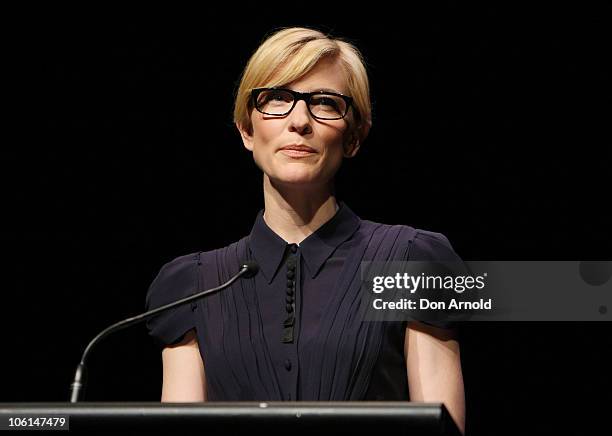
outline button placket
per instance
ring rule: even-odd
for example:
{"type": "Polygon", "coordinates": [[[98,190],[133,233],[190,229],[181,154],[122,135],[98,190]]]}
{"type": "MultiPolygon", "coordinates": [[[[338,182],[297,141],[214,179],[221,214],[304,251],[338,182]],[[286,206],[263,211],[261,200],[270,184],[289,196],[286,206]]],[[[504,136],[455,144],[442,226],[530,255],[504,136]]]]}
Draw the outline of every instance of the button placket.
{"type": "Polygon", "coordinates": [[[285,302],[285,308],[287,313],[287,317],[283,324],[283,330],[282,343],[293,343],[294,339],[295,311],[295,293],[297,254],[297,244],[290,244],[290,254],[286,262],[287,268],[286,272],[287,278],[287,282],[285,302]]]}

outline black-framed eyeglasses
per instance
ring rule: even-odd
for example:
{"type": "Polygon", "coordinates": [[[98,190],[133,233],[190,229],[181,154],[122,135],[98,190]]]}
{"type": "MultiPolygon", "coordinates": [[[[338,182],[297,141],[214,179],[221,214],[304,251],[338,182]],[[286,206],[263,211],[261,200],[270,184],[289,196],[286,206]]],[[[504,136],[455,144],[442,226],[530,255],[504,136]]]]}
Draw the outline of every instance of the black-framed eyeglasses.
{"type": "Polygon", "coordinates": [[[310,113],[314,118],[324,120],[336,120],[344,118],[347,114],[349,109],[352,105],[353,98],[351,97],[337,93],[322,91],[303,93],[284,88],[256,88],[251,91],[251,97],[253,106],[260,112],[267,115],[278,116],[284,116],[289,114],[300,100],[304,100],[310,113]]]}

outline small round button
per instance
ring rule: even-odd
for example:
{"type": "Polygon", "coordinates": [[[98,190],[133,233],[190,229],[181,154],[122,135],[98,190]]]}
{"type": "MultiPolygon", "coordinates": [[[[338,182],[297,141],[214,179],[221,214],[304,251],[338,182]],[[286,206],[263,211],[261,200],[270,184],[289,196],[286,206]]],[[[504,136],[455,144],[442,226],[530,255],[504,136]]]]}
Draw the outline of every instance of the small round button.
{"type": "Polygon", "coordinates": [[[292,296],[287,296],[286,299],[286,303],[289,304],[293,304],[294,301],[292,296]]]}
{"type": "Polygon", "coordinates": [[[293,311],[293,306],[291,304],[287,304],[286,306],[286,310],[288,313],[292,313],[293,311]]]}
{"type": "Polygon", "coordinates": [[[296,253],[297,251],[297,245],[293,244],[291,246],[291,251],[292,253],[296,253]]]}
{"type": "Polygon", "coordinates": [[[286,359],[284,363],[284,366],[287,371],[290,371],[292,367],[292,363],[291,363],[290,359],[286,359]]]}
{"type": "Polygon", "coordinates": [[[287,287],[289,288],[293,288],[293,284],[294,284],[293,280],[287,280],[287,287]]]}
{"type": "Polygon", "coordinates": [[[288,295],[292,295],[290,296],[294,295],[294,292],[292,288],[288,288],[286,292],[287,294],[288,295]]]}
{"type": "Polygon", "coordinates": [[[287,272],[287,278],[289,279],[293,279],[294,277],[294,272],[290,270],[290,271],[287,272]]]}

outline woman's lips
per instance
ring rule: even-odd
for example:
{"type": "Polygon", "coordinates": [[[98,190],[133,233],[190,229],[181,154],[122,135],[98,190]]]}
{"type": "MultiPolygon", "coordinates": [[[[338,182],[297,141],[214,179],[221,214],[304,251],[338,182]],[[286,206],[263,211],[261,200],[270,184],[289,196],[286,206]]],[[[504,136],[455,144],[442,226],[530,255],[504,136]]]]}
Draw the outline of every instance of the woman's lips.
{"type": "Polygon", "coordinates": [[[302,149],[300,150],[287,148],[289,149],[282,149],[279,151],[289,157],[298,158],[307,157],[315,154],[315,152],[302,149]]]}
{"type": "Polygon", "coordinates": [[[311,147],[304,144],[290,144],[283,147],[279,150],[281,152],[287,156],[294,158],[301,158],[311,156],[317,152],[311,147]]]}

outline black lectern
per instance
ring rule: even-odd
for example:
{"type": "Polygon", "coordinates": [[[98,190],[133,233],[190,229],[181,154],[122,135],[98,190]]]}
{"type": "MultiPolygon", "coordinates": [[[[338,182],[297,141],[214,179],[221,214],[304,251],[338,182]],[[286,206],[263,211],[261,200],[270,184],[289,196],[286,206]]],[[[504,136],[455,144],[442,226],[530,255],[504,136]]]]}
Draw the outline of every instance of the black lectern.
{"type": "Polygon", "coordinates": [[[9,418],[21,417],[20,421],[12,420],[13,425],[27,426],[32,421],[23,418],[62,416],[69,418],[69,432],[96,433],[114,435],[119,433],[134,434],[160,434],[183,435],[188,434],[211,435],[293,435],[309,433],[316,436],[338,434],[402,435],[460,435],[459,431],[442,403],[383,402],[372,402],[216,402],[194,403],[109,403],[90,402],[70,403],[0,403],[0,417],[2,428],[6,428],[9,418]]]}

